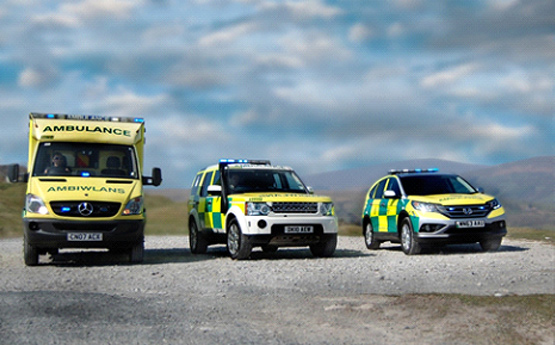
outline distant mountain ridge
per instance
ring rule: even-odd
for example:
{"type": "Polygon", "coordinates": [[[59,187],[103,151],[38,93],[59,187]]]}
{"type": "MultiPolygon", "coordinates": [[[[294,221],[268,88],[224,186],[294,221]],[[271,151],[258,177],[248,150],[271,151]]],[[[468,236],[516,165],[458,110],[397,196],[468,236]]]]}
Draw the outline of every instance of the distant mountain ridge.
{"type": "Polygon", "coordinates": [[[307,175],[302,177],[305,183],[317,190],[349,190],[361,188],[368,188],[379,178],[384,176],[392,169],[414,169],[419,168],[423,169],[434,168],[438,168],[440,172],[463,174],[467,172],[487,168],[485,165],[470,164],[438,159],[421,159],[417,160],[409,160],[387,163],[365,167],[307,175]]]}
{"type": "Polygon", "coordinates": [[[476,187],[483,188],[487,194],[495,195],[505,207],[510,226],[529,227],[555,229],[555,156],[544,156],[491,166],[460,163],[436,159],[402,161],[361,168],[303,176],[304,182],[313,187],[317,193],[330,195],[333,199],[336,206],[336,211],[340,219],[346,222],[355,223],[360,221],[362,206],[367,191],[376,180],[386,175],[390,169],[438,168],[440,172],[459,174],[476,187]]]}

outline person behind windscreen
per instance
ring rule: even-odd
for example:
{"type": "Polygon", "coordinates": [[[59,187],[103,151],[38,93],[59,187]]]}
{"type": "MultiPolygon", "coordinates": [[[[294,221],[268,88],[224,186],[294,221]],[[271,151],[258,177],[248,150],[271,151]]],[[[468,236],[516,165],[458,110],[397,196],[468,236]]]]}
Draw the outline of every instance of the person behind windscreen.
{"type": "Polygon", "coordinates": [[[45,169],[44,173],[48,175],[66,175],[71,173],[71,171],[69,167],[67,167],[67,161],[65,157],[61,153],[57,152],[53,155],[51,162],[51,166],[45,169]]]}

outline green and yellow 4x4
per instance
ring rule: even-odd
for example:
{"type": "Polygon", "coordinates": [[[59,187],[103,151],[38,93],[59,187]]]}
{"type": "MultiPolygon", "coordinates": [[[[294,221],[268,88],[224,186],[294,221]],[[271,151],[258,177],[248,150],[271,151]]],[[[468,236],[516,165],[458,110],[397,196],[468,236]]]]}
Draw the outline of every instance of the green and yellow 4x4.
{"type": "Polygon", "coordinates": [[[479,243],[484,251],[494,251],[499,248],[503,237],[507,234],[504,209],[496,198],[482,193],[458,175],[437,173],[437,169],[391,170],[389,175],[378,180],[368,191],[362,215],[363,232],[367,249],[377,249],[383,241],[400,242],[403,252],[408,255],[418,254],[424,246],[433,246],[458,243],[479,243]]]}
{"type": "Polygon", "coordinates": [[[208,245],[222,243],[227,244],[228,254],[234,259],[244,259],[249,257],[254,246],[260,246],[264,252],[276,252],[280,246],[309,246],[313,256],[324,257],[332,256],[336,247],[338,226],[332,201],[329,197],[313,195],[293,170],[288,167],[272,166],[269,161],[237,160],[222,159],[218,164],[206,168],[198,172],[193,182],[188,206],[189,214],[189,236],[191,252],[195,254],[206,253],[208,245]]]}

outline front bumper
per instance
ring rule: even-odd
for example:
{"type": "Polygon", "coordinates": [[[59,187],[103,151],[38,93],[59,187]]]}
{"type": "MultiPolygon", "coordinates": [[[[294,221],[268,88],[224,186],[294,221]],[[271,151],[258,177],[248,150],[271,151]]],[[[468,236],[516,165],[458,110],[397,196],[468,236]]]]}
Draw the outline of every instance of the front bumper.
{"type": "Polygon", "coordinates": [[[478,242],[490,239],[503,237],[507,234],[505,216],[501,216],[493,218],[472,218],[452,219],[444,220],[432,218],[421,218],[413,225],[419,230],[415,234],[415,240],[420,243],[426,244],[427,243],[439,244],[472,243],[478,242]],[[485,226],[469,227],[460,227],[459,223],[474,222],[476,221],[483,221],[485,226]]]}
{"type": "Polygon", "coordinates": [[[264,245],[266,244],[280,246],[302,246],[321,242],[325,237],[332,236],[336,236],[338,231],[338,225],[337,218],[333,216],[292,216],[282,217],[260,216],[246,216],[245,219],[244,233],[254,245],[264,245]],[[311,226],[314,231],[311,233],[295,234],[285,233],[286,226],[311,226]]]}
{"type": "Polygon", "coordinates": [[[129,248],[144,241],[144,234],[145,220],[88,221],[84,222],[24,218],[24,235],[28,244],[38,248],[108,248],[112,249],[119,248],[129,248]],[[68,234],[78,234],[76,233],[101,234],[103,240],[99,241],[72,241],[68,240],[68,234]]]}

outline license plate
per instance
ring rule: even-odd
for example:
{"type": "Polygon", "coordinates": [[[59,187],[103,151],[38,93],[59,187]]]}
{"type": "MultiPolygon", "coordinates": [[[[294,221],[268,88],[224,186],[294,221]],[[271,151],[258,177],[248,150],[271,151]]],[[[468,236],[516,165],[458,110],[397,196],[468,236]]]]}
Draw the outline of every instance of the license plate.
{"type": "Polygon", "coordinates": [[[300,234],[313,233],[313,226],[285,226],[285,233],[288,234],[300,234]]]}
{"type": "Polygon", "coordinates": [[[102,241],[103,239],[102,233],[68,233],[67,236],[67,240],[70,241],[102,241]]]}
{"type": "Polygon", "coordinates": [[[468,221],[460,221],[456,222],[457,227],[460,228],[476,228],[485,227],[485,221],[481,220],[470,220],[468,221]]]}

